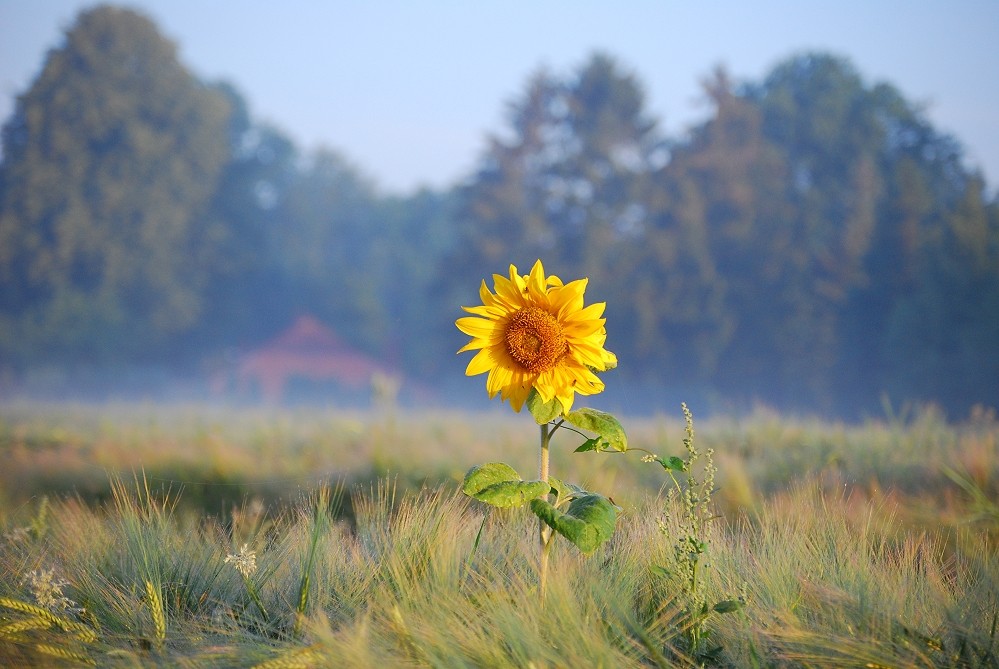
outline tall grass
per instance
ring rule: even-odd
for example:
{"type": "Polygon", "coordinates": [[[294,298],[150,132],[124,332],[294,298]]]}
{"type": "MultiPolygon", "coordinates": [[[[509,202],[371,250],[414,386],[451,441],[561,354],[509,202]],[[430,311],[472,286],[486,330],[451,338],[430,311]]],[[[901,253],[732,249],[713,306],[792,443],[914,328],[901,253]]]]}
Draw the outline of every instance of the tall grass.
{"type": "MultiPolygon", "coordinates": [[[[167,487],[181,493],[179,504],[220,515],[250,499],[287,506],[326,479],[369,485],[390,476],[402,490],[459,480],[471,465],[501,457],[519,471],[536,470],[536,427],[505,413],[459,414],[448,413],[396,414],[392,423],[380,413],[113,405],[107,406],[19,404],[0,406],[0,518],[47,493],[72,493],[91,503],[111,499],[110,480],[143,472],[153,489],[167,487]]],[[[992,500],[999,498],[999,425],[993,412],[979,410],[961,424],[947,424],[936,410],[931,409],[852,425],[782,417],[764,410],[738,419],[722,417],[697,421],[700,448],[714,450],[720,489],[715,499],[723,512],[747,510],[793,483],[813,479],[829,490],[846,487],[872,497],[907,501],[899,510],[904,523],[937,524],[943,507],[963,514],[968,492],[946,473],[955,471],[992,500]]],[[[660,474],[631,457],[573,453],[557,436],[552,446],[552,467],[566,478],[626,500],[633,490],[655,490],[662,482],[660,474]]],[[[631,444],[666,455],[682,454],[683,420],[675,410],[667,417],[625,419],[631,444]]],[[[341,511],[352,513],[349,497],[341,511]]]]}
{"type": "MultiPolygon", "coordinates": [[[[62,613],[68,624],[9,631],[38,613],[7,607],[0,630],[0,656],[39,663],[56,659],[49,650],[64,649],[64,662],[95,662],[103,667],[183,662],[192,666],[378,666],[504,667],[545,666],[682,666],[694,662],[683,655],[683,621],[653,565],[667,560],[672,547],[658,524],[680,510],[651,495],[626,515],[613,541],[589,558],[567,550],[561,553],[544,605],[536,597],[534,518],[520,512],[490,513],[445,487],[397,496],[388,482],[354,492],[355,526],[331,520],[327,487],[274,520],[265,537],[258,537],[256,581],[260,599],[272,618],[265,621],[250,604],[243,578],[225,559],[230,547],[229,527],[172,514],[167,503],[149,496],[140,480],[136,486],[116,483],[114,503],[94,510],[71,500],[53,503],[47,536],[5,542],[0,550],[0,603],[15,601],[38,607],[22,574],[43,566],[56,570],[66,582],[64,595],[84,608],[82,613],[62,613]],[[72,633],[90,629],[86,640],[72,633]]],[[[951,546],[927,534],[912,534],[901,542],[887,540],[877,528],[892,517],[890,508],[858,507],[848,496],[828,497],[813,485],[793,489],[763,506],[755,516],[714,528],[707,589],[711,601],[738,594],[747,600],[742,612],[713,618],[708,627],[721,650],[716,663],[732,666],[999,666],[994,626],[999,597],[999,558],[984,534],[965,529],[951,546]]]]}
{"type": "MultiPolygon", "coordinates": [[[[620,457],[556,454],[560,468],[611,491],[624,510],[615,537],[588,558],[559,544],[544,604],[537,597],[536,517],[526,512],[486,508],[456,492],[463,461],[476,462],[488,450],[509,448],[513,464],[529,470],[533,429],[518,443],[518,429],[499,421],[483,431],[454,416],[417,425],[413,433],[388,440],[374,421],[348,431],[339,418],[317,417],[280,428],[219,423],[202,436],[204,417],[168,427],[108,427],[56,415],[51,422],[10,414],[3,424],[5,454],[22,458],[22,474],[34,453],[70,449],[95,454],[131,445],[138,451],[113,469],[119,472],[170,442],[220,443],[205,459],[231,479],[243,464],[229,465],[225,454],[245,447],[270,463],[288,446],[287,473],[309,471],[294,458],[319,451],[305,440],[354,454],[332,479],[295,478],[281,495],[259,504],[257,490],[237,503],[207,509],[185,502],[186,489],[139,475],[108,476],[106,495],[85,499],[48,486],[45,499],[5,489],[0,516],[0,666],[81,666],[440,667],[697,666],[700,662],[735,667],[999,667],[999,553],[996,549],[996,424],[987,420],[950,427],[934,417],[850,427],[758,417],[746,425],[725,420],[698,426],[700,447],[715,449],[720,517],[706,520],[700,530],[711,545],[699,581],[704,601],[742,600],[743,608],[723,615],[709,611],[700,631],[712,653],[689,656],[690,616],[681,597],[685,574],[668,568],[676,554],[669,529],[684,526],[682,498],[661,493],[662,470],[620,457]],[[363,460],[377,455],[390,473],[408,467],[411,476],[376,475],[363,460]],[[59,447],[35,438],[64,429],[59,447]],[[114,430],[132,435],[118,442],[114,430]]],[[[682,454],[683,423],[659,420],[639,424],[631,439],[662,454],[682,454]]]]}

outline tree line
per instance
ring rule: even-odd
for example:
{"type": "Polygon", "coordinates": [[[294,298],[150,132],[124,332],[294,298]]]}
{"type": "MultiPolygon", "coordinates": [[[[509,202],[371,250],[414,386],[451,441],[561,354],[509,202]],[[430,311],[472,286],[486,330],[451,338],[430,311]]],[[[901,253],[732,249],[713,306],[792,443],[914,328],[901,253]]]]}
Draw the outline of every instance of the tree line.
{"type": "Polygon", "coordinates": [[[158,364],[190,369],[261,342],[306,312],[325,320],[358,349],[388,361],[412,378],[434,379],[455,367],[457,305],[475,303],[478,285],[513,262],[526,269],[537,257],[562,278],[590,277],[589,299],[607,301],[608,345],[622,361],[617,384],[690,386],[735,402],[760,401],[784,408],[852,415],[878,405],[879,397],[935,402],[958,414],[976,404],[999,405],[999,202],[980,174],[965,167],[961,147],[888,83],[868,84],[847,60],[827,54],[794,55],[757,82],[735,82],[720,68],[702,81],[710,112],[682,137],[667,137],[646,107],[641,82],[609,54],[595,53],[568,75],[537,71],[508,105],[507,127],[489,137],[474,172],[453,188],[384,195],[361,170],[333,149],[302,152],[282,130],[256,121],[233,85],[199,81],[179,63],[175,48],[147,18],[130,10],[103,6],[81,13],[3,126],[0,185],[0,365],[14,377],[35,366],[158,364]]]}

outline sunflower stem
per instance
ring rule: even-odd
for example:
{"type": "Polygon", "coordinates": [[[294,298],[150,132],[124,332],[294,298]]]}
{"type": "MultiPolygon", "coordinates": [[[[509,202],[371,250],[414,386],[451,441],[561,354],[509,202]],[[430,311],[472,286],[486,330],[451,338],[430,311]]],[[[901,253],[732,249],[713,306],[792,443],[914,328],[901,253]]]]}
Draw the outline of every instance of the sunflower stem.
{"type": "MultiPolygon", "coordinates": [[[[547,578],[549,554],[552,541],[552,530],[543,520],[539,520],[540,555],[539,576],[539,593],[542,604],[544,603],[547,589],[547,578]]],[[[541,433],[541,446],[539,472],[539,479],[547,483],[549,479],[549,449],[551,437],[553,430],[549,430],[549,424],[540,425],[541,433]]]]}

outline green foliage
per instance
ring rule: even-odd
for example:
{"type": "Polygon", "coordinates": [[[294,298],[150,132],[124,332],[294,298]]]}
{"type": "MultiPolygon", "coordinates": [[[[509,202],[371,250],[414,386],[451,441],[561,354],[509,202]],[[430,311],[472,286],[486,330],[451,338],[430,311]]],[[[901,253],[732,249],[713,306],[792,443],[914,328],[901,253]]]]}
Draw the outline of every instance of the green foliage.
{"type": "Polygon", "coordinates": [[[37,80],[18,100],[14,115],[4,126],[3,191],[0,212],[0,279],[6,287],[0,302],[3,321],[0,350],[14,360],[100,358],[147,354],[175,335],[195,328],[203,316],[205,288],[214,277],[214,256],[225,230],[201,217],[216,188],[227,154],[226,127],[231,110],[226,99],[198,82],[179,64],[174,45],[162,37],[148,19],[131,11],[104,6],[82,13],[61,48],[51,51],[37,80]]]}
{"type": "Polygon", "coordinates": [[[561,416],[564,410],[559,400],[555,398],[546,403],[542,402],[541,398],[536,389],[532,388],[526,401],[527,406],[538,425],[543,425],[551,422],[561,416]]]}
{"type": "Polygon", "coordinates": [[[579,428],[596,433],[598,437],[587,440],[576,452],[591,451],[589,450],[625,452],[628,447],[626,434],[619,420],[611,414],[591,408],[582,408],[577,410],[568,412],[565,416],[565,421],[579,428]]]}
{"type": "Polygon", "coordinates": [[[705,459],[701,481],[696,476],[695,465],[703,454],[695,447],[693,417],[687,406],[682,404],[685,426],[684,446],[687,458],[672,456],[667,459],[649,455],[644,461],[660,463],[676,487],[669,489],[666,498],[666,517],[660,521],[660,530],[673,544],[673,553],[668,567],[653,565],[650,571],[668,585],[658,591],[664,603],[659,606],[676,606],[678,613],[678,622],[684,634],[683,651],[701,662],[714,662],[723,650],[721,646],[710,642],[712,618],[716,615],[737,612],[745,606],[745,598],[721,600],[710,604],[708,590],[711,533],[708,523],[718,517],[712,507],[711,499],[714,492],[715,471],[711,448],[704,453],[705,459]],[[688,474],[682,485],[675,475],[681,472],[688,474]]]}
{"type": "MultiPolygon", "coordinates": [[[[331,516],[337,513],[343,491],[341,487],[334,489],[324,486],[319,489],[311,501],[311,525],[308,542],[302,556],[302,563],[292,636],[296,639],[300,636],[304,619],[309,610],[310,593],[312,593],[315,564],[321,538],[329,533],[329,526],[332,520],[331,516]]],[[[266,613],[257,596],[255,602],[261,612],[266,613]]]]}
{"type": "MultiPolygon", "coordinates": [[[[327,148],[305,154],[279,129],[257,122],[234,87],[195,80],[148,18],[106,5],[81,13],[4,124],[0,192],[0,370],[4,380],[30,368],[137,362],[224,364],[225,351],[258,345],[306,311],[333,325],[348,343],[423,380],[437,381],[455,346],[448,322],[455,303],[468,303],[483,268],[542,259],[558,275],[590,276],[598,298],[607,302],[609,347],[627,362],[620,375],[638,383],[661,383],[665,373],[682,377],[737,407],[759,402],[799,410],[863,416],[885,391],[897,401],[933,401],[957,416],[978,404],[999,404],[994,378],[999,371],[999,201],[981,176],[966,169],[960,145],[931,126],[923,111],[888,83],[867,82],[847,60],[824,54],[793,55],[757,81],[736,82],[722,69],[705,78],[706,117],[682,137],[665,137],[646,107],[640,80],[608,54],[593,54],[568,73],[536,72],[510,104],[507,127],[492,136],[475,171],[453,189],[387,196],[347,158],[327,148]]],[[[559,407],[528,403],[539,425],[557,419],[559,407]]]]}
{"type": "Polygon", "coordinates": [[[654,122],[646,113],[641,85],[607,54],[594,54],[570,77],[562,81],[544,70],[529,79],[523,98],[511,107],[510,122],[514,135],[509,139],[493,138],[479,174],[460,192],[461,242],[447,263],[454,273],[475,286],[480,266],[500,266],[507,262],[528,264],[540,256],[558,275],[571,266],[573,274],[589,276],[597,285],[607,283],[617,268],[614,242],[619,234],[633,235],[641,226],[640,175],[649,169],[659,142],[654,122]]]}
{"type": "Polygon", "coordinates": [[[540,520],[539,598],[544,601],[547,596],[549,558],[556,533],[564,537],[585,554],[591,553],[610,538],[616,529],[617,507],[607,498],[550,476],[550,456],[552,435],[569,423],[597,433],[597,438],[587,440],[576,452],[591,450],[627,450],[627,440],[621,423],[611,414],[588,408],[581,408],[562,415],[564,410],[557,398],[547,403],[542,401],[536,389],[532,388],[527,400],[528,407],[540,426],[540,447],[539,480],[525,483],[513,468],[503,463],[491,463],[472,467],[465,476],[462,487],[463,494],[498,507],[519,507],[529,503],[530,509],[540,520]]]}
{"type": "Polygon", "coordinates": [[[169,503],[135,490],[113,505],[95,509],[67,499],[52,502],[49,537],[27,545],[0,539],[0,569],[9,576],[0,582],[0,654],[10,666],[49,666],[59,658],[108,666],[160,665],[287,666],[526,666],[531,660],[553,666],[752,666],[994,666],[994,618],[999,588],[995,542],[980,532],[959,530],[938,514],[931,529],[891,538],[884,530],[896,524],[892,509],[879,504],[859,505],[856,496],[824,494],[812,484],[787,489],[761,503],[753,520],[716,527],[711,539],[712,580],[706,584],[712,646],[723,648],[708,659],[684,651],[685,626],[675,606],[658,598],[668,577],[650,572],[648,564],[673,553],[655,521],[663,500],[652,492],[632,490],[612,546],[597,559],[567,559],[552,575],[547,601],[538,602],[532,570],[536,547],[501,528],[534,515],[517,511],[489,516],[480,537],[481,508],[449,487],[396,495],[384,481],[375,488],[353,492],[357,518],[350,528],[329,522],[315,532],[315,502],[322,494],[271,509],[267,540],[258,544],[256,578],[262,603],[280,625],[263,628],[247,605],[242,576],[225,561],[228,531],[207,516],[158,515],[169,503]],[[149,534],[149,561],[166,566],[162,603],[167,615],[166,641],[160,650],[142,643],[144,632],[154,633],[141,579],[146,567],[123,547],[135,531],[149,534]],[[32,564],[60,564],[65,592],[90,612],[52,611],[38,603],[23,572],[32,564]],[[291,635],[304,556],[312,553],[309,606],[298,640],[291,635]],[[187,588],[203,595],[203,605],[179,607],[174,592],[187,588]],[[734,611],[737,600],[723,594],[731,589],[745,594],[747,605],[734,611]],[[120,516],[141,515],[138,527],[120,516]],[[134,625],[128,606],[146,627],[134,625]]]}
{"type": "Polygon", "coordinates": [[[573,498],[564,512],[543,499],[539,498],[530,500],[531,511],[559,534],[566,538],[584,553],[591,553],[612,537],[616,526],[617,514],[617,507],[605,497],[594,493],[587,493],[573,498]]]}
{"type": "MultiPolygon", "coordinates": [[[[560,475],[613,495],[620,507],[613,539],[585,558],[560,535],[544,607],[537,601],[536,544],[518,530],[536,524],[536,515],[524,508],[492,513],[457,490],[464,465],[501,450],[521,472],[534,463],[535,453],[512,447],[538,431],[525,417],[423,415],[392,440],[388,466],[395,480],[367,484],[368,463],[377,445],[380,416],[307,411],[138,406],[92,407],[6,406],[0,426],[0,448],[10,455],[0,474],[0,577],[0,596],[41,607],[26,571],[57,566],[64,596],[88,613],[62,608],[55,615],[93,630],[97,638],[89,642],[56,625],[21,630],[22,640],[0,639],[0,656],[13,666],[50,666],[55,660],[36,645],[89,658],[100,666],[167,665],[247,666],[271,660],[356,667],[435,663],[441,666],[526,666],[531,660],[554,666],[684,666],[698,663],[688,650],[683,571],[674,565],[685,512],[678,492],[668,506],[659,490],[666,470],[630,457],[574,456],[560,427],[553,460],[560,475]],[[90,489],[86,478],[143,464],[151,465],[150,481],[184,478],[180,500],[129,481],[111,502],[72,494],[90,489]],[[318,488],[316,471],[343,471],[351,491],[350,516],[316,520],[318,488]],[[144,586],[148,571],[139,546],[160,570],[166,639],[160,651],[144,586]],[[252,579],[267,619],[252,600],[242,575],[225,559],[245,542],[257,557],[252,579]],[[190,499],[209,480],[246,484],[233,503],[190,499]],[[303,573],[309,573],[309,598],[297,641],[293,635],[303,573]],[[243,490],[258,494],[272,484],[278,491],[263,504],[237,504],[243,490]],[[56,460],[68,470],[68,479],[40,478],[56,460]],[[29,530],[49,494],[44,534],[29,530]],[[302,497],[289,490],[297,485],[317,492],[302,497]],[[41,484],[30,490],[14,486],[33,478],[41,484]]],[[[994,614],[999,593],[995,513],[999,423],[985,410],[968,423],[946,424],[937,412],[903,412],[858,427],[759,414],[746,420],[698,419],[695,445],[701,456],[691,467],[700,483],[708,447],[724,456],[711,511],[702,535],[706,640],[717,666],[890,666],[991,666],[995,660],[994,614]],[[947,464],[961,475],[950,479],[940,467],[947,464]],[[747,603],[736,612],[720,613],[741,600],[747,603]]],[[[683,422],[663,419],[629,419],[629,450],[660,448],[688,459],[683,422]]],[[[552,478],[553,506],[563,511],[584,489],[552,478]]],[[[33,613],[2,608],[0,626],[38,623],[33,613]]],[[[674,472],[683,489],[687,476],[680,468],[674,472]]]]}
{"type": "Polygon", "coordinates": [[[463,493],[480,501],[498,507],[519,507],[540,496],[548,494],[550,487],[549,483],[541,480],[524,481],[514,469],[504,463],[488,463],[474,466],[466,473],[462,487],[463,493]]]}
{"type": "Polygon", "coordinates": [[[592,276],[606,302],[610,336],[631,378],[661,379],[663,369],[721,391],[730,399],[760,399],[782,406],[849,412],[873,405],[883,390],[906,399],[930,399],[965,412],[976,402],[999,402],[985,376],[993,373],[995,347],[986,345],[996,320],[992,281],[999,266],[990,251],[998,245],[997,206],[960,164],[960,151],[951,139],[936,132],[917,109],[888,84],[867,85],[847,61],[822,54],[804,54],[781,63],[760,83],[736,84],[720,69],[703,86],[713,112],[686,139],[665,143],[645,117],[635,82],[607,57],[595,56],[564,80],[543,72],[535,76],[511,111],[511,139],[494,140],[478,174],[461,192],[462,244],[449,269],[475,283],[480,267],[503,259],[544,257],[547,264],[592,276]],[[952,239],[960,234],[977,250],[971,263],[952,239]],[[930,378],[954,380],[945,391],[930,378]],[[954,267],[948,279],[939,269],[954,267]]]}

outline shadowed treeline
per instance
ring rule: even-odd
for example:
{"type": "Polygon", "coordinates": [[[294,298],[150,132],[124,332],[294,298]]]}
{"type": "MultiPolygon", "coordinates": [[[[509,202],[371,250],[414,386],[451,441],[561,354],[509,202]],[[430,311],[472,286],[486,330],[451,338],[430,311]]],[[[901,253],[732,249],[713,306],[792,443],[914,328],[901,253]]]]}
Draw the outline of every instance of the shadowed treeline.
{"type": "Polygon", "coordinates": [[[641,83],[609,54],[594,54],[567,76],[539,70],[509,102],[507,127],[489,137],[475,170],[451,189],[387,195],[346,158],[327,148],[304,154],[283,131],[255,120],[235,86],[195,79],[151,21],[132,11],[103,5],[80,14],[4,123],[0,194],[0,390],[29,392],[90,387],[147,391],[180,378],[197,380],[225,372],[235,355],[269,340],[306,314],[330,326],[354,350],[429,388],[462,374],[454,353],[463,340],[452,325],[460,304],[472,304],[480,281],[514,262],[525,272],[537,257],[562,278],[591,277],[587,295],[607,302],[608,346],[622,361],[613,385],[638,389],[684,388],[723,407],[761,402],[786,409],[855,417],[876,408],[880,399],[937,403],[954,417],[964,417],[975,404],[999,405],[999,205],[981,175],[967,170],[959,143],[932,127],[921,110],[887,83],[867,83],[846,59],[824,54],[800,54],[778,65],[761,81],[733,82],[721,68],[703,81],[710,112],[687,136],[666,137],[646,109],[641,83]]]}

